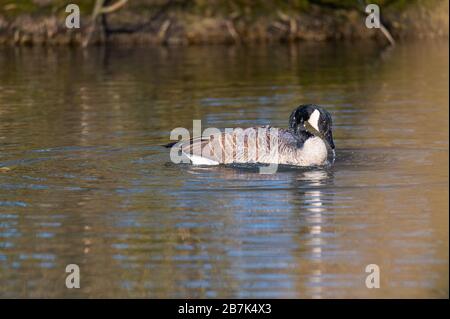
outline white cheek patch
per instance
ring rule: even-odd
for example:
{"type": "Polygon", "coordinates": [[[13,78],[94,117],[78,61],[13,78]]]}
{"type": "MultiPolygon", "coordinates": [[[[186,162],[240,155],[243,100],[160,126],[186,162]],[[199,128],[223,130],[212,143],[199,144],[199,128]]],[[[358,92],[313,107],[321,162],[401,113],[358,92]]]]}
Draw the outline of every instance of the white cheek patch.
{"type": "Polygon", "coordinates": [[[320,115],[320,111],[316,109],[310,116],[308,122],[315,130],[319,131],[318,124],[319,119],[320,115]]]}

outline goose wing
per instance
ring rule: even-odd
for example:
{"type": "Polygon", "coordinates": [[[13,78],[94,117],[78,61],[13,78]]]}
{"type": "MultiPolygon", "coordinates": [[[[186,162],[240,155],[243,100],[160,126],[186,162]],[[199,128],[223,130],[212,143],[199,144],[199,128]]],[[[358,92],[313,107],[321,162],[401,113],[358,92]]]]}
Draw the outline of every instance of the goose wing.
{"type": "Polygon", "coordinates": [[[232,131],[221,132],[209,135],[209,138],[194,138],[186,142],[181,144],[182,152],[195,164],[208,164],[212,165],[232,163],[274,162],[273,158],[280,148],[287,149],[295,149],[296,141],[294,136],[288,130],[274,128],[269,126],[263,126],[261,127],[252,127],[244,129],[237,128],[232,131]]]}

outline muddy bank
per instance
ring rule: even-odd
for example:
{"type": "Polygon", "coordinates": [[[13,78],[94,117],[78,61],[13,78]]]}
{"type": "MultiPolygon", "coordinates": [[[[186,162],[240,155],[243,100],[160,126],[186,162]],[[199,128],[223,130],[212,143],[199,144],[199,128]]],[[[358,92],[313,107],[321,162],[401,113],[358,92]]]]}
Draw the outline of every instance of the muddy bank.
{"type": "MultiPolygon", "coordinates": [[[[172,6],[168,4],[143,6],[144,1],[136,2],[131,1],[121,9],[97,19],[96,27],[89,42],[90,45],[106,43],[119,44],[158,44],[181,45],[195,44],[284,42],[304,40],[319,41],[371,39],[382,42],[387,41],[380,30],[365,28],[365,16],[361,8],[344,8],[311,4],[300,10],[274,8],[270,12],[246,13],[245,8],[234,12],[204,11],[175,2],[172,6]]],[[[69,29],[65,27],[65,6],[52,7],[44,0],[34,0],[35,5],[42,6],[41,10],[19,10],[10,4],[3,4],[0,11],[0,44],[7,45],[82,45],[93,26],[90,6],[81,6],[81,29],[69,29]]],[[[381,8],[383,21],[396,40],[431,38],[448,38],[448,0],[409,5],[401,8],[381,8]]]]}

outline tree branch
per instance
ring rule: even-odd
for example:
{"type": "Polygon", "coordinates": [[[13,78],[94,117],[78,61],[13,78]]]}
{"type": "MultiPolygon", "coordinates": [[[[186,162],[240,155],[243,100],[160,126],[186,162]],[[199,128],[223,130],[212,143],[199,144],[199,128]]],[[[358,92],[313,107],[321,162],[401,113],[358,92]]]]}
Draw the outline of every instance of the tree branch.
{"type": "Polygon", "coordinates": [[[119,9],[125,5],[128,1],[129,0],[118,0],[117,2],[106,7],[101,6],[99,14],[108,14],[118,10],[119,9]]]}

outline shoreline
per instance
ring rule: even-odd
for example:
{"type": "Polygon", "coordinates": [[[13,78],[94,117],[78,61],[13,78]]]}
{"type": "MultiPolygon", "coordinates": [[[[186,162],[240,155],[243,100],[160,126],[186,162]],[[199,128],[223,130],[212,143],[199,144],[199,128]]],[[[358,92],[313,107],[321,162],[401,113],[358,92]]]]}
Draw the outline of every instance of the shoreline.
{"type": "MultiPolygon", "coordinates": [[[[185,45],[208,44],[240,44],[309,41],[313,42],[371,40],[386,44],[386,39],[379,29],[369,29],[364,26],[365,14],[357,9],[332,9],[311,5],[306,12],[289,11],[285,12],[277,11],[272,14],[252,17],[216,15],[208,16],[189,11],[171,10],[158,15],[153,12],[139,11],[132,7],[103,16],[102,23],[92,35],[89,45],[115,44],[136,45],[185,45]]],[[[81,29],[69,29],[65,27],[66,14],[63,9],[49,14],[35,14],[25,13],[7,16],[0,10],[0,45],[64,45],[81,46],[92,26],[90,14],[81,12],[81,29]]],[[[433,7],[412,5],[402,10],[385,10],[382,18],[395,39],[399,41],[414,39],[425,39],[448,38],[448,1],[440,1],[433,7]]]]}

